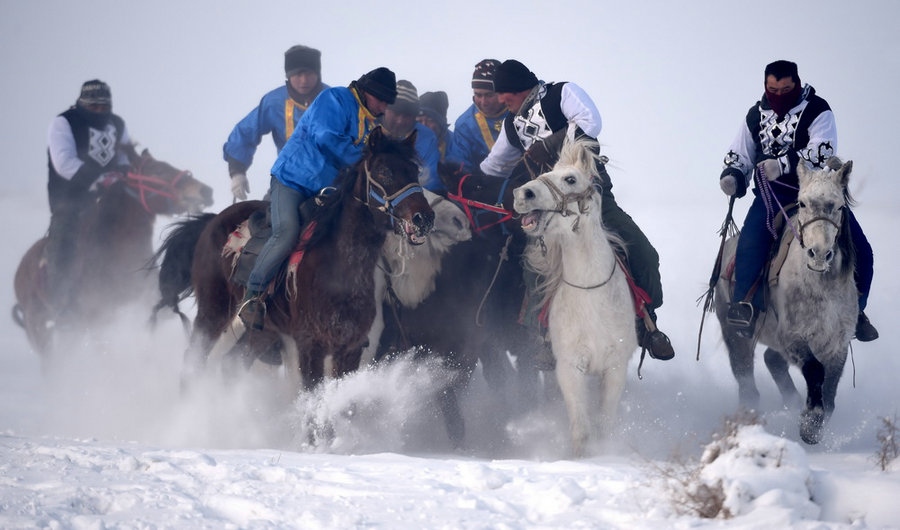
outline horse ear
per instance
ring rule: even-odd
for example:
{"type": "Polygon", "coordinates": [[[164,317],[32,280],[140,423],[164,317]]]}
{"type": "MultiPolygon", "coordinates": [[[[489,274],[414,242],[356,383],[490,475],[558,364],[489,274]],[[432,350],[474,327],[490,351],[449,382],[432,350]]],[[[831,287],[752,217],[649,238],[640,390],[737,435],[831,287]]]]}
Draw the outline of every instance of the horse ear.
{"type": "Polygon", "coordinates": [[[848,185],[849,177],[852,171],[853,164],[852,160],[848,160],[840,169],[840,180],[843,187],[845,187],[848,185]]]}
{"type": "Polygon", "coordinates": [[[385,138],[382,127],[379,125],[374,128],[369,135],[367,140],[366,145],[370,151],[375,152],[378,150],[378,146],[383,142],[385,138]]]}
{"type": "Polygon", "coordinates": [[[802,184],[808,180],[809,173],[809,169],[804,160],[799,160],[797,164],[797,168],[796,173],[797,173],[799,182],[802,184]]]}

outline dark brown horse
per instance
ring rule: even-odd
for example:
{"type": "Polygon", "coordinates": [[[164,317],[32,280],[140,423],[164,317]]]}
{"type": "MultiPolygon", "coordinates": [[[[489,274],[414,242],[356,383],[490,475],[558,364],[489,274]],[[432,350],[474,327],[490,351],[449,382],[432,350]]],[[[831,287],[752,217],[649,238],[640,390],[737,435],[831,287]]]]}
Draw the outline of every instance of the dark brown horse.
{"type": "Polygon", "coordinates": [[[79,329],[102,323],[118,308],[148,287],[149,278],[143,268],[152,253],[153,224],[157,215],[170,215],[197,211],[212,204],[212,189],[195,179],[189,171],[182,171],[152,157],[145,149],[126,175],[107,184],[84,215],[79,232],[71,235],[76,240],[71,273],[72,282],[68,306],[64,312],[53,317],[46,290],[46,261],[44,257],[45,238],[40,239],[25,253],[15,275],[16,304],[13,309],[14,320],[23,327],[33,348],[42,355],[50,353],[54,329],[60,326],[79,329]]]}
{"type": "MultiPolygon", "coordinates": [[[[418,167],[415,161],[414,137],[402,142],[391,141],[378,128],[371,133],[361,160],[338,177],[335,188],[309,222],[314,228],[309,239],[303,243],[303,254],[294,279],[287,280],[283,272],[278,274],[267,302],[265,329],[291,337],[299,352],[299,367],[305,388],[311,388],[324,378],[326,358],[331,358],[333,370],[329,375],[339,377],[358,369],[362,349],[375,316],[374,271],[388,229],[404,234],[412,244],[420,244],[432,228],[434,215],[418,184],[418,167]]],[[[230,233],[253,213],[268,206],[264,201],[236,203],[211,220],[198,218],[195,223],[206,223],[195,247],[191,274],[197,312],[186,362],[188,374],[203,366],[215,343],[230,327],[245,289],[229,280],[232,266],[231,258],[222,258],[222,250],[230,233]]],[[[180,229],[190,233],[190,225],[180,229]]]]}
{"type": "MultiPolygon", "coordinates": [[[[451,441],[458,447],[464,443],[465,429],[458,401],[459,394],[464,391],[480,359],[485,378],[492,388],[500,389],[508,382],[512,371],[506,352],[510,352],[517,357],[517,403],[526,404],[533,400],[538,381],[532,358],[539,345],[537,331],[519,324],[519,317],[526,291],[521,260],[526,240],[512,209],[513,199],[512,190],[540,173],[539,167],[525,158],[507,179],[477,174],[464,174],[442,164],[441,177],[448,190],[447,197],[462,207],[469,219],[473,234],[471,239],[454,245],[442,261],[441,273],[436,278],[434,292],[414,308],[399,307],[397,303],[385,309],[385,325],[378,356],[416,346],[427,355],[437,355],[455,375],[451,385],[440,394],[440,405],[451,441]]],[[[561,143],[563,135],[552,138],[561,143]]]]}

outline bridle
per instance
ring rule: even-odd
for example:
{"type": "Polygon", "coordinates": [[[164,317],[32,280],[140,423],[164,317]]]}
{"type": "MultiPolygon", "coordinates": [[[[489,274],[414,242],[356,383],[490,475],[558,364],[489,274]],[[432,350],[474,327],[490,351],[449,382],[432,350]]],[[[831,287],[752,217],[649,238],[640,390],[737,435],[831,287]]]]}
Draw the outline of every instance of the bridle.
{"type": "MultiPolygon", "coordinates": [[[[571,215],[581,215],[588,212],[589,208],[588,204],[595,191],[593,185],[589,185],[584,191],[576,193],[563,193],[545,174],[540,176],[535,180],[541,183],[547,188],[551,195],[555,204],[553,209],[547,211],[559,213],[564,217],[571,215]],[[573,203],[577,204],[578,208],[577,212],[572,211],[567,207],[573,203]]],[[[577,231],[581,217],[577,217],[572,227],[572,231],[577,231]]]]}
{"type": "Polygon", "coordinates": [[[129,188],[129,192],[138,200],[146,211],[151,214],[158,213],[150,207],[149,202],[158,197],[165,199],[169,205],[175,204],[177,195],[177,186],[181,179],[187,177],[192,177],[191,172],[186,170],[179,171],[171,180],[167,180],[154,175],[148,175],[142,173],[144,162],[134,171],[129,170],[126,175],[126,182],[129,188]]]}
{"type": "Polygon", "coordinates": [[[398,205],[407,198],[416,193],[424,194],[424,188],[416,182],[410,183],[394,193],[389,194],[382,185],[373,179],[367,159],[364,164],[364,169],[367,183],[366,192],[366,198],[363,202],[368,206],[372,206],[368,199],[374,200],[378,204],[377,209],[385,213],[390,217],[392,226],[396,220],[400,222],[404,221],[395,212],[398,205]]]}
{"type": "Polygon", "coordinates": [[[514,213],[502,207],[502,200],[509,183],[509,179],[503,179],[497,200],[493,205],[463,197],[463,184],[472,174],[466,174],[459,180],[457,194],[447,192],[447,198],[462,205],[463,209],[472,228],[475,233],[479,233],[489,228],[515,218],[514,213]],[[501,215],[499,219],[493,222],[483,226],[478,226],[476,215],[472,212],[471,208],[492,212],[501,215]]]}
{"type": "MultiPolygon", "coordinates": [[[[800,221],[798,216],[797,222],[799,227],[798,232],[798,240],[802,249],[806,248],[803,237],[805,229],[815,222],[820,221],[826,222],[835,227],[838,231],[839,234],[841,230],[841,224],[829,217],[825,216],[817,216],[804,223],[800,221]]],[[[840,219],[839,219],[842,223],[844,210],[846,206],[839,207],[840,219]]]]}

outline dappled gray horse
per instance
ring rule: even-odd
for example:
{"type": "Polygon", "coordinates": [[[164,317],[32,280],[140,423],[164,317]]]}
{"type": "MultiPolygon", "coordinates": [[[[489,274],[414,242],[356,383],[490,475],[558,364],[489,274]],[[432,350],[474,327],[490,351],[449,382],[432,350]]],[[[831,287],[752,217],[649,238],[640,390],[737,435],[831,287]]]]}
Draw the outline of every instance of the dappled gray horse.
{"type": "MultiPolygon", "coordinates": [[[[833,157],[824,169],[811,170],[802,161],[798,166],[799,188],[797,213],[788,220],[788,233],[795,237],[789,248],[776,283],[770,286],[768,308],[757,320],[753,338],[742,337],[725,321],[732,288],[730,275],[723,275],[716,289],[716,312],[721,325],[733,372],[738,382],[740,403],[747,408],[758,408],[759,396],[753,374],[754,349],[757,340],[768,347],[763,357],[788,407],[799,408],[802,402],[788,371],[789,363],[799,366],[807,385],[806,405],[800,416],[799,434],[805,443],[814,444],[820,441],[823,428],[834,410],[837,386],[845,364],[850,341],[854,334],[858,307],[858,295],[854,280],[855,255],[850,237],[846,208],[852,200],[847,188],[852,162],[844,163],[833,157]]],[[[722,263],[732,263],[738,236],[727,241],[722,263]]]]}

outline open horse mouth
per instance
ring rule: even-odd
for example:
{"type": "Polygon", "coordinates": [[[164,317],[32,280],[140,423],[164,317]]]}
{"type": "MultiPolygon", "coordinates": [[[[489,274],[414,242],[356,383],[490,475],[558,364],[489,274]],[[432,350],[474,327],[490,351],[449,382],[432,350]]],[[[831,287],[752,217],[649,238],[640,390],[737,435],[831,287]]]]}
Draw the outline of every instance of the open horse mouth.
{"type": "Polygon", "coordinates": [[[426,241],[428,230],[426,229],[422,229],[411,222],[403,219],[402,226],[403,230],[408,240],[411,244],[416,246],[421,245],[426,241]]]}
{"type": "Polygon", "coordinates": [[[538,224],[542,216],[542,211],[538,210],[534,210],[524,215],[521,219],[521,225],[523,230],[527,232],[535,230],[538,228],[538,224]]]}

